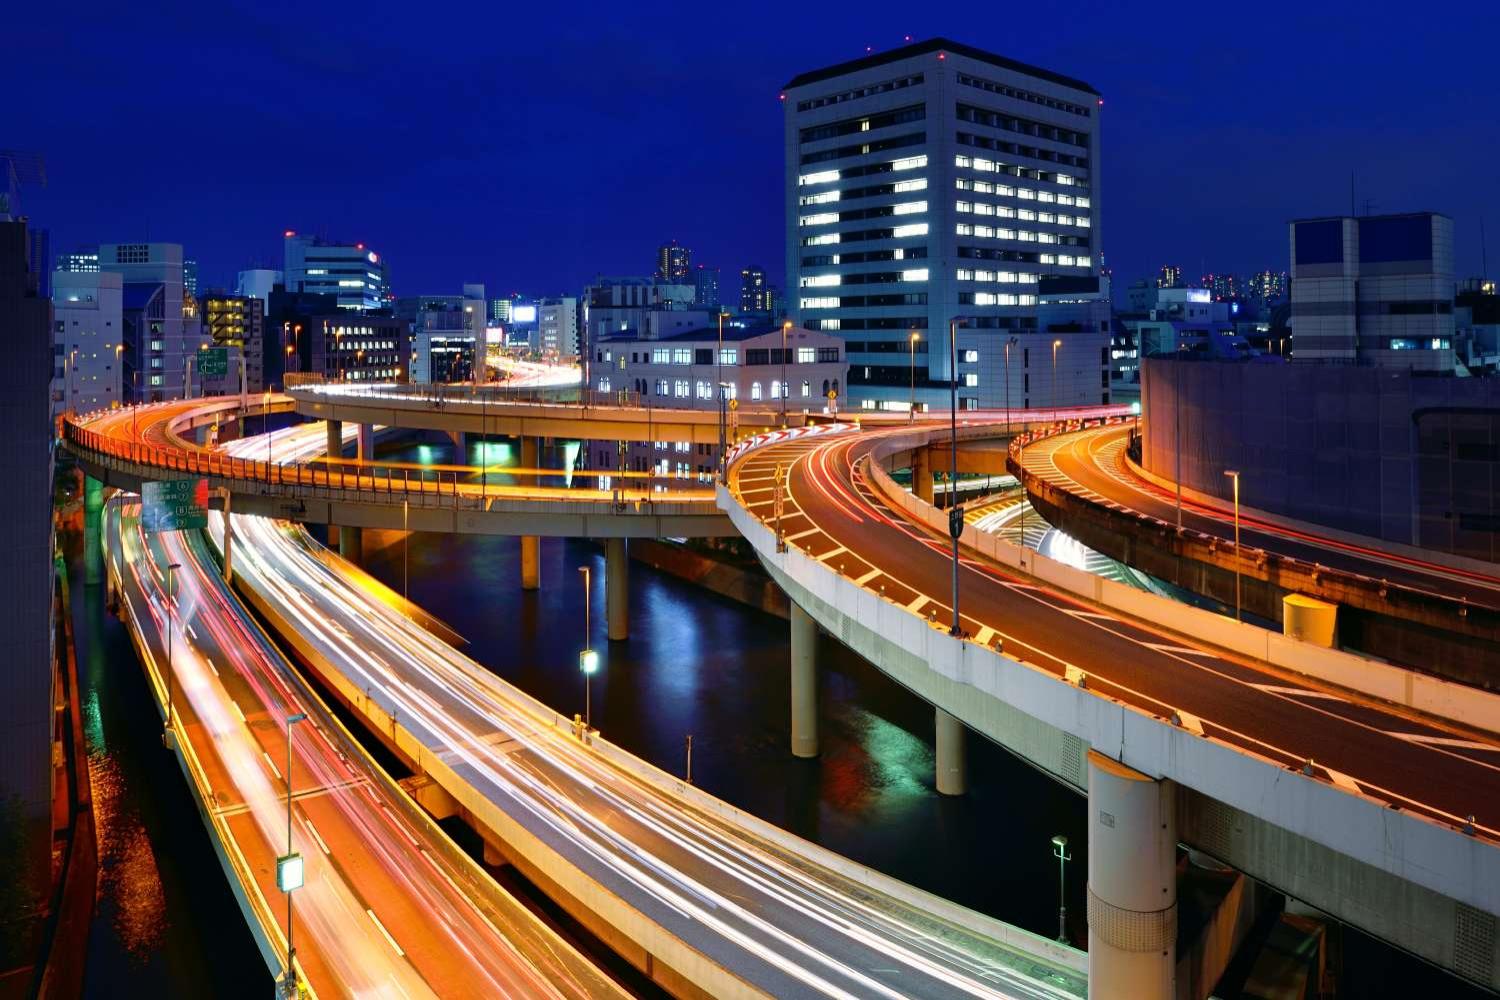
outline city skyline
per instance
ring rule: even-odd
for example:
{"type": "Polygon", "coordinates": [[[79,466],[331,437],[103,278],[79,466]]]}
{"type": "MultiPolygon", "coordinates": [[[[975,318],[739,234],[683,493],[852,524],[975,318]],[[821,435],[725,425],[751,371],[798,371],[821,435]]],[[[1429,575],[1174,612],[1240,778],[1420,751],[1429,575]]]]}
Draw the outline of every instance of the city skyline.
{"type": "MultiPolygon", "coordinates": [[[[1464,89],[1482,106],[1497,87],[1464,52],[1478,34],[1419,24],[1434,45],[1409,45],[1378,66],[1360,59],[1363,44],[1339,45],[1314,63],[1281,58],[1285,37],[1336,35],[1354,41],[1383,30],[1383,21],[1289,8],[1258,23],[1218,26],[1239,45],[1191,50],[1147,73],[1125,54],[1155,28],[1123,13],[1098,12],[1094,30],[1067,42],[1049,42],[1045,13],[1020,11],[1004,33],[946,16],[914,24],[893,15],[888,33],[861,39],[813,14],[793,38],[760,39],[774,28],[741,25],[722,43],[696,50],[636,28],[564,81],[545,71],[548,57],[517,46],[506,49],[505,73],[463,63],[416,84],[404,74],[348,121],[370,146],[365,168],[350,174],[346,131],[299,136],[296,158],[277,152],[288,105],[310,97],[334,103],[386,80],[384,67],[407,59],[391,43],[393,10],[361,30],[311,21],[303,31],[323,37],[314,60],[281,34],[273,12],[224,22],[188,20],[169,39],[192,56],[123,90],[106,85],[131,51],[136,24],[100,10],[101,31],[75,37],[48,9],[25,10],[21,27],[45,43],[15,54],[3,72],[13,85],[96,106],[99,129],[85,138],[39,104],[19,106],[7,142],[47,157],[50,187],[27,192],[27,211],[50,224],[54,254],[85,243],[130,240],[178,241],[203,267],[203,287],[231,287],[238,269],[278,259],[281,230],[293,229],[385,247],[397,290],[411,295],[461,279],[540,293],[578,288],[600,273],[636,273],[652,247],[674,235],[706,261],[766,260],[771,282],[784,287],[780,253],[779,87],[803,68],[837,62],[917,39],[945,35],[1093,83],[1104,94],[1104,262],[1122,283],[1151,276],[1163,258],[1238,274],[1285,266],[1285,221],[1340,212],[1439,211],[1454,218],[1456,274],[1481,270],[1482,165],[1493,151],[1442,95],[1464,89]],[[207,123],[235,115],[263,139],[234,161],[214,159],[212,171],[184,171],[178,150],[111,161],[96,155],[149,104],[169,96],[182,115],[187,146],[208,149],[207,123]],[[388,156],[419,140],[413,121],[445,122],[460,113],[454,94],[502,111],[438,157],[388,156]],[[593,136],[612,151],[604,170],[590,157],[563,164],[527,152],[570,131],[593,136]],[[206,88],[193,81],[230,45],[238,63],[258,44],[266,57],[239,78],[206,88]],[[733,128],[638,129],[647,106],[679,121],[728,120],[733,128]],[[75,65],[31,59],[62,38],[77,47],[75,65]],[[674,71],[646,69],[672,51],[674,71]],[[1433,143],[1451,145],[1455,156],[1428,156],[1433,143]],[[420,206],[420,212],[387,212],[396,203],[420,206]],[[1194,82],[1212,68],[1215,88],[1194,82]]],[[[506,12],[502,36],[566,35],[571,29],[542,14],[506,12]]]]}

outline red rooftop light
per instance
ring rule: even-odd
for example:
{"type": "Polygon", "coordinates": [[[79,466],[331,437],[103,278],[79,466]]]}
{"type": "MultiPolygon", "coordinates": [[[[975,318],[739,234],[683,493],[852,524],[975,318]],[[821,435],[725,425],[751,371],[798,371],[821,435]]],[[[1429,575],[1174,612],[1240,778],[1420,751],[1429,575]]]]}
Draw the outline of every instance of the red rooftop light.
{"type": "Polygon", "coordinates": [[[284,230],[284,238],[290,238],[296,235],[295,231],[291,230],[284,230]]]}

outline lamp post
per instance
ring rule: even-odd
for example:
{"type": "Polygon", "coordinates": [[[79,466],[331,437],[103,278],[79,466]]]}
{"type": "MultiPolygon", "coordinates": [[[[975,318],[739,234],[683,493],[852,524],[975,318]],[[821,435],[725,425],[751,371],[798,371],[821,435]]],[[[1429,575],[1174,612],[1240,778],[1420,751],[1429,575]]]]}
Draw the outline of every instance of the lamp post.
{"type": "Polygon", "coordinates": [[[172,731],[175,713],[174,706],[173,634],[175,630],[176,592],[174,572],[181,568],[179,563],[169,563],[167,567],[168,613],[167,654],[167,708],[164,726],[165,731],[172,731]]]}
{"type": "Polygon", "coordinates": [[[920,339],[920,334],[914,330],[909,333],[910,355],[910,386],[909,409],[909,422],[914,422],[915,414],[915,355],[917,343],[920,339]]]}
{"type": "Polygon", "coordinates": [[[781,395],[781,407],[782,427],[786,426],[787,373],[787,349],[789,331],[792,325],[790,321],[784,321],[782,325],[782,350],[781,354],[782,364],[782,375],[780,387],[781,395]]]}
{"type": "Polygon", "coordinates": [[[1183,343],[1178,342],[1174,362],[1174,425],[1175,447],[1175,486],[1176,524],[1178,535],[1182,533],[1183,527],[1182,504],[1182,472],[1181,468],[1182,454],[1181,423],[1181,372],[1183,343]]]}
{"type": "Polygon", "coordinates": [[[1018,337],[1010,336],[1004,345],[1006,393],[1005,397],[1007,414],[1007,437],[1011,436],[1012,426],[1010,383],[1010,356],[1011,348],[1018,343],[1018,337]]]}
{"type": "Polygon", "coordinates": [[[591,647],[590,604],[590,570],[587,565],[577,567],[583,577],[584,601],[584,644],[579,657],[580,668],[585,680],[585,696],[584,731],[585,739],[592,729],[591,722],[591,678],[598,668],[598,654],[591,647]]]}
{"type": "Polygon", "coordinates": [[[961,636],[959,602],[959,542],[963,525],[963,508],[958,504],[957,481],[957,444],[956,425],[958,374],[957,365],[956,328],[966,317],[953,317],[950,321],[950,431],[949,529],[952,543],[952,621],[949,634],[955,637],[961,636]]]}
{"type": "Polygon", "coordinates": [[[728,391],[731,385],[723,380],[717,383],[719,398],[719,421],[718,434],[719,456],[719,480],[721,484],[727,483],[727,436],[726,432],[727,422],[728,391]]]}
{"type": "Polygon", "coordinates": [[[1242,561],[1240,545],[1240,473],[1236,470],[1225,470],[1224,475],[1232,479],[1233,485],[1234,510],[1235,546],[1235,593],[1236,621],[1242,621],[1241,598],[1241,571],[1242,561]]]}
{"type": "Polygon", "coordinates": [[[269,425],[271,386],[268,385],[263,396],[263,424],[264,432],[267,438],[267,478],[269,483],[271,477],[271,465],[273,460],[272,449],[273,444],[269,425]]]}
{"type": "Polygon", "coordinates": [[[1052,419],[1055,423],[1057,419],[1058,403],[1057,380],[1057,356],[1058,350],[1062,343],[1061,338],[1052,341],[1052,382],[1053,410],[1052,419]]]}
{"type": "Polygon", "coordinates": [[[304,863],[300,854],[292,849],[292,809],[293,797],[292,774],[292,730],[294,725],[307,719],[306,713],[297,713],[286,717],[287,750],[285,775],[287,810],[287,853],[276,860],[276,872],[278,888],[285,893],[287,900],[287,955],[286,970],[282,985],[283,996],[296,996],[296,975],[294,969],[295,952],[293,930],[292,892],[304,883],[304,863]]]}
{"type": "Polygon", "coordinates": [[[1059,860],[1059,932],[1057,941],[1065,943],[1067,939],[1065,921],[1066,910],[1065,903],[1065,863],[1073,858],[1067,851],[1068,840],[1066,836],[1059,834],[1052,837],[1053,856],[1059,860]]]}

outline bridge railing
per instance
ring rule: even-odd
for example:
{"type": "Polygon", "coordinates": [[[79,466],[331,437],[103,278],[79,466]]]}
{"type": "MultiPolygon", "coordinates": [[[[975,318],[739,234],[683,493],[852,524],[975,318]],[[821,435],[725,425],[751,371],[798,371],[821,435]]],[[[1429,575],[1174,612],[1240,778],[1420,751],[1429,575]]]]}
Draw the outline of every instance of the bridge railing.
{"type": "MultiPolygon", "coordinates": [[[[68,420],[63,425],[63,438],[69,449],[89,456],[106,467],[147,479],[163,471],[220,480],[222,485],[238,483],[300,495],[365,502],[408,503],[418,507],[483,510],[514,495],[481,477],[476,483],[474,472],[448,469],[415,469],[395,463],[343,462],[320,459],[298,463],[248,459],[221,452],[157,445],[135,439],[119,439],[68,420]]],[[[568,496],[564,491],[541,498],[561,503],[602,502],[653,508],[680,503],[712,503],[711,495],[695,496],[673,495],[672,486],[680,490],[698,479],[697,473],[668,473],[635,480],[642,485],[614,487],[607,496],[568,496]]]]}

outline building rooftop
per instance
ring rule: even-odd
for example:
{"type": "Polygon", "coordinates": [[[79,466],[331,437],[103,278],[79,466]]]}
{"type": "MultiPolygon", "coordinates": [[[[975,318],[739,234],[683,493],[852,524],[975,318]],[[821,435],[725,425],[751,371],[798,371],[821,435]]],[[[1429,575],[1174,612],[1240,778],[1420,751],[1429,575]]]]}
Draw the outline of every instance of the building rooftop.
{"type": "Polygon", "coordinates": [[[847,74],[934,52],[949,52],[1015,72],[1054,83],[1097,96],[1100,92],[1083,81],[1021,62],[941,37],[937,37],[800,74],[785,84],[783,89],[788,90],[831,79],[847,74]]]}
{"type": "MultiPolygon", "coordinates": [[[[717,325],[684,331],[678,331],[656,338],[644,339],[635,330],[624,330],[598,339],[599,343],[621,342],[664,343],[675,341],[715,341],[720,337],[717,325]]],[[[778,323],[747,328],[725,326],[722,337],[725,342],[738,342],[773,333],[779,332],[781,327],[778,323]]],[[[824,336],[820,331],[812,331],[795,326],[791,332],[809,333],[824,336]]]]}

